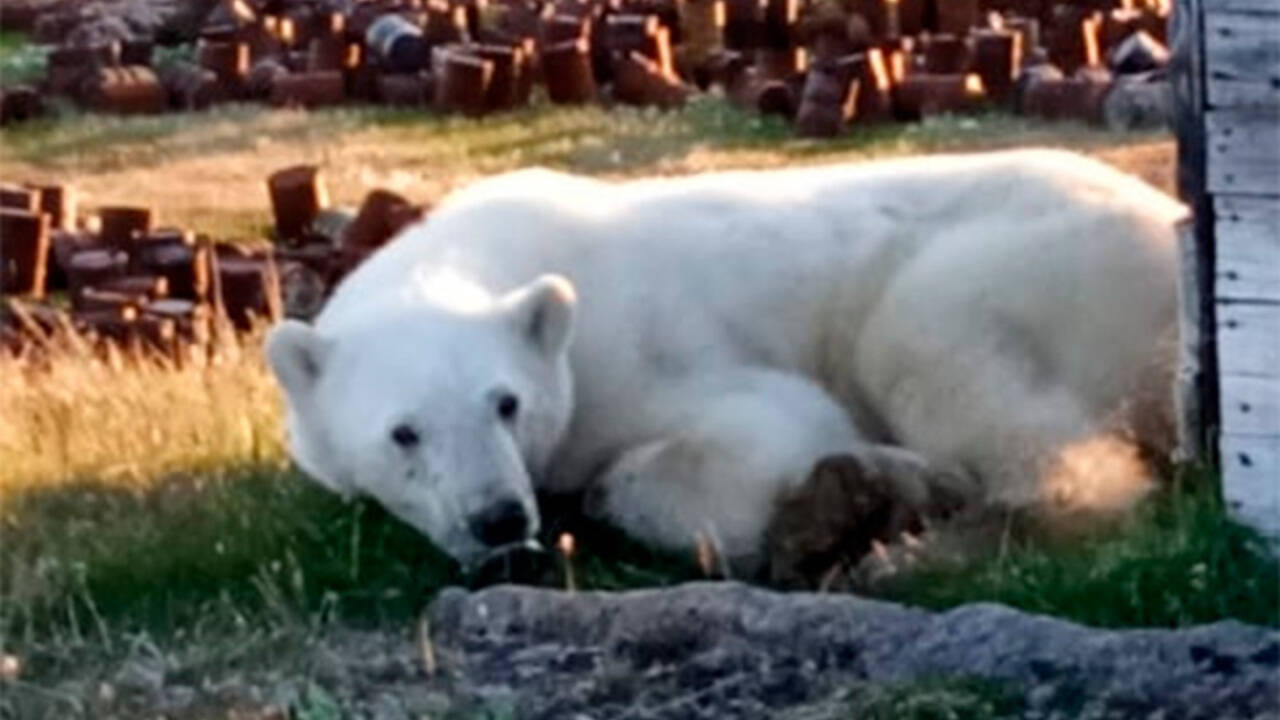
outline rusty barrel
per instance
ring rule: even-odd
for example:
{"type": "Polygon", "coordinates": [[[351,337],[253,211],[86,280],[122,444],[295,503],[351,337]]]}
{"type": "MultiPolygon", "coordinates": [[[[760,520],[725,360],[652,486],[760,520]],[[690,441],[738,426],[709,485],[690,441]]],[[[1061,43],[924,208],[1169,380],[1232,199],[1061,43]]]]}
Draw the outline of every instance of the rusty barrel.
{"type": "Polygon", "coordinates": [[[1014,87],[1014,80],[1022,62],[1022,36],[1009,30],[979,29],[971,33],[972,51],[972,68],[981,78],[990,98],[998,102],[1006,102],[1011,99],[1014,87]]]}
{"type": "Polygon", "coordinates": [[[65,267],[73,303],[77,302],[84,289],[97,286],[107,279],[125,274],[129,257],[124,253],[110,248],[92,248],[73,251],[65,267]]]}
{"type": "Polygon", "coordinates": [[[119,66],[121,58],[121,45],[117,41],[86,46],[61,46],[49,51],[46,62],[46,86],[49,92],[56,95],[78,95],[84,82],[99,68],[119,66]]]}
{"type": "Polygon", "coordinates": [[[242,87],[251,67],[251,55],[249,43],[234,41],[219,41],[201,40],[197,45],[197,62],[200,66],[213,72],[221,83],[231,91],[235,92],[242,87]]]}
{"type": "Polygon", "coordinates": [[[489,86],[494,73],[494,63],[476,56],[459,46],[439,48],[434,64],[437,69],[435,80],[435,105],[440,111],[461,113],[474,116],[483,114],[487,108],[489,86]]]}
{"type": "Polygon", "coordinates": [[[596,86],[592,68],[589,42],[585,38],[551,45],[544,48],[542,56],[544,79],[550,100],[554,103],[561,104],[586,103],[593,100],[596,95],[596,86]]]}
{"type": "Polygon", "coordinates": [[[434,95],[433,77],[425,73],[399,73],[378,75],[377,86],[378,99],[385,104],[400,107],[421,107],[430,104],[434,95]]]}
{"type": "Polygon", "coordinates": [[[853,114],[856,97],[856,81],[845,69],[833,64],[824,64],[810,69],[801,95],[796,117],[796,131],[804,137],[831,137],[838,135],[853,114]]]}
{"type": "Polygon", "coordinates": [[[196,241],[191,233],[178,230],[156,231],[140,246],[137,254],[138,266],[142,272],[158,275],[165,279],[168,290],[167,296],[195,301],[207,300],[209,289],[209,251],[207,245],[196,241]]]}
{"type": "Polygon", "coordinates": [[[41,211],[41,194],[38,189],[24,186],[6,184],[0,184],[0,208],[23,211],[33,213],[41,211]]]}
{"type": "Polygon", "coordinates": [[[168,105],[168,94],[153,70],[140,66],[102,67],[89,76],[82,87],[82,97],[88,106],[100,112],[123,114],[156,114],[164,111],[168,105]]]}
{"type": "Polygon", "coordinates": [[[378,60],[385,71],[396,73],[408,73],[421,71],[428,66],[428,47],[422,32],[418,27],[399,15],[389,14],[379,18],[370,25],[365,35],[365,45],[378,60]]]}
{"type": "Polygon", "coordinates": [[[443,0],[430,0],[426,5],[426,14],[423,32],[424,40],[430,48],[446,44],[470,42],[466,8],[443,0]]]}
{"type": "Polygon", "coordinates": [[[244,254],[224,251],[214,253],[219,301],[227,317],[238,330],[250,330],[255,322],[274,322],[282,316],[282,302],[278,277],[274,260],[270,255],[244,254]]]}
{"type": "Polygon", "coordinates": [[[522,46],[492,45],[479,45],[474,48],[475,55],[493,64],[493,71],[486,96],[486,108],[492,111],[511,109],[527,101],[527,96],[521,97],[522,86],[525,82],[523,76],[531,71],[527,64],[527,58],[522,46]]]}
{"type": "Polygon", "coordinates": [[[78,193],[74,187],[67,185],[50,184],[38,186],[41,195],[40,210],[50,215],[50,227],[54,230],[72,230],[75,226],[78,207],[78,193]]]}
{"type": "Polygon", "coordinates": [[[340,104],[346,99],[346,83],[343,73],[336,71],[320,71],[322,72],[294,73],[278,77],[273,85],[269,99],[270,104],[279,107],[297,106],[307,108],[326,107],[340,104]]]}
{"type": "Polygon", "coordinates": [[[100,234],[103,243],[110,247],[128,252],[133,252],[137,238],[150,233],[153,227],[153,214],[151,208],[135,206],[104,206],[99,209],[101,228],[100,234]]]}
{"type": "Polygon", "coordinates": [[[932,115],[970,110],[985,97],[980,78],[975,74],[937,74],[918,72],[909,75],[893,89],[894,112],[899,119],[912,120],[932,115]]]}
{"type": "Polygon", "coordinates": [[[284,242],[296,242],[303,238],[316,215],[329,204],[329,195],[319,168],[311,165],[300,165],[283,169],[272,174],[268,179],[268,187],[275,220],[277,240],[284,242]]]}
{"type": "Polygon", "coordinates": [[[246,79],[245,90],[248,97],[259,100],[265,100],[271,97],[277,83],[291,73],[283,62],[275,58],[264,58],[253,65],[246,79]]]}
{"type": "Polygon", "coordinates": [[[927,35],[922,39],[919,50],[923,58],[923,70],[928,73],[937,74],[955,74],[968,72],[970,62],[970,49],[964,37],[950,34],[927,35]]]}
{"type": "Polygon", "coordinates": [[[49,249],[49,218],[47,214],[4,208],[0,210],[0,293],[7,295],[20,295],[38,298],[44,297],[49,249]]]}
{"type": "Polygon", "coordinates": [[[670,73],[666,72],[652,59],[637,51],[633,51],[616,59],[614,66],[613,96],[616,101],[643,106],[650,105],[666,108],[678,106],[684,103],[687,93],[683,85],[670,73]]]}
{"type": "Polygon", "coordinates": [[[188,111],[202,110],[229,98],[227,91],[214,72],[193,63],[177,62],[166,67],[159,76],[168,96],[170,105],[175,108],[188,111]]]}

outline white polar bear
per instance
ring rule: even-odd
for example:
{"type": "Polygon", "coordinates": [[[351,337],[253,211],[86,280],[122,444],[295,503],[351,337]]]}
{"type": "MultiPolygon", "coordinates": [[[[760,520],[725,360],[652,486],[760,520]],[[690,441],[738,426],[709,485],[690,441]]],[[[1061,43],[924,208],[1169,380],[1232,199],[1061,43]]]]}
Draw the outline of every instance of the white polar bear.
{"type": "Polygon", "coordinates": [[[590,490],[599,512],[638,539],[667,548],[685,548],[707,533],[735,560],[757,561],[778,493],[802,482],[820,457],[850,453],[894,466],[904,496],[918,500],[930,492],[931,466],[974,479],[983,502],[1020,506],[1053,500],[1127,503],[1146,480],[1136,465],[1097,448],[1167,445],[1175,302],[1175,226],[1186,208],[1148,185],[1096,161],[1063,151],[1023,150],[966,156],[932,156],[881,162],[609,183],[535,168],[486,179],[454,194],[344,280],[313,325],[284,321],[267,338],[269,362],[287,393],[291,452],[304,470],[335,492],[369,494],[466,565],[532,537],[540,529],[534,489],[590,490]]]}

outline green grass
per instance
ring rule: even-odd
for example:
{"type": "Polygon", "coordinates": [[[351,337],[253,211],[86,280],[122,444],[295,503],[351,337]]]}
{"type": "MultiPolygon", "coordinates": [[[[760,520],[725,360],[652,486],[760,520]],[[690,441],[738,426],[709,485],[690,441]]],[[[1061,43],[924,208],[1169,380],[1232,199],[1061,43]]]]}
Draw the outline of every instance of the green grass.
{"type": "Polygon", "coordinates": [[[992,720],[1012,716],[1021,709],[1021,700],[1010,688],[981,678],[930,678],[908,683],[868,687],[861,695],[855,717],[865,720],[992,720]]]}
{"type": "Polygon", "coordinates": [[[997,554],[960,566],[940,566],[913,574],[882,589],[885,596],[940,610],[973,601],[998,601],[1030,611],[1066,617],[1089,625],[1108,627],[1145,626],[1178,628],[1228,617],[1269,626],[1280,626],[1280,567],[1273,546],[1255,532],[1228,518],[1217,493],[1217,476],[1201,469],[1181,468],[1172,488],[1138,510],[1137,515],[1123,526],[1067,542],[1012,540],[997,554]]]}
{"type": "Polygon", "coordinates": [[[30,43],[27,37],[19,32],[0,32],[0,83],[7,85],[29,83],[39,80],[44,74],[48,50],[30,43]]]}

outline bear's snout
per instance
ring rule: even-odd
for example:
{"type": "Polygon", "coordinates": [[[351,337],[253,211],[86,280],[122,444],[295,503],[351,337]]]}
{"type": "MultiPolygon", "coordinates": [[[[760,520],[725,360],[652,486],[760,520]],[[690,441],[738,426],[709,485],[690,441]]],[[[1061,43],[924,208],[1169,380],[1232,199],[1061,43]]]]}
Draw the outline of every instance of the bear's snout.
{"type": "Polygon", "coordinates": [[[468,520],[469,529],[478,540],[488,547],[500,547],[520,543],[527,539],[530,526],[530,519],[523,505],[519,500],[508,498],[493,503],[471,516],[468,520]]]}

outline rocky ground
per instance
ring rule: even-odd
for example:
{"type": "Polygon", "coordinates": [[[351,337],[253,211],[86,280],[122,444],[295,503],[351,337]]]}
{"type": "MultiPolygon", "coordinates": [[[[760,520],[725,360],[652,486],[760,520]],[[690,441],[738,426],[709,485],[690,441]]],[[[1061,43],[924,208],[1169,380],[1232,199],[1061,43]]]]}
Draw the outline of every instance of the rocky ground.
{"type": "Polygon", "coordinates": [[[405,720],[418,717],[619,718],[646,719],[738,718],[957,717],[1213,719],[1280,718],[1280,632],[1230,621],[1184,630],[1098,630],[990,604],[972,605],[937,614],[846,595],[784,594],[732,583],[694,583],[672,589],[609,593],[571,593],[507,585],[473,593],[451,588],[440,595],[416,628],[390,633],[344,631],[321,638],[300,649],[303,660],[294,668],[197,682],[190,670],[168,664],[163,653],[132,661],[98,688],[62,687],[55,692],[85,699],[75,713],[95,717],[211,717],[405,720]],[[909,714],[932,706],[944,715],[909,714]]]}

